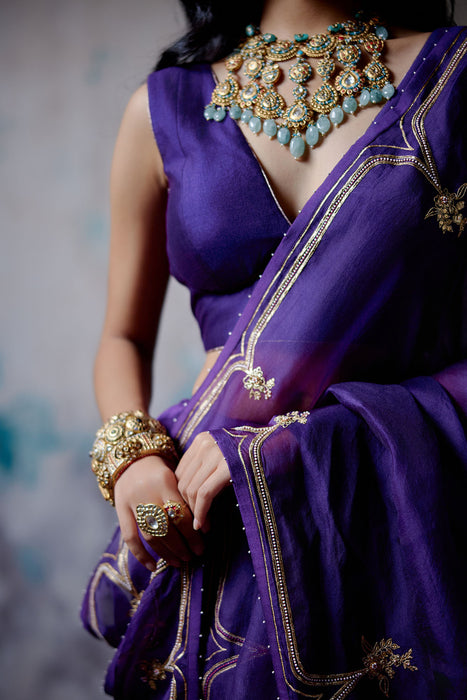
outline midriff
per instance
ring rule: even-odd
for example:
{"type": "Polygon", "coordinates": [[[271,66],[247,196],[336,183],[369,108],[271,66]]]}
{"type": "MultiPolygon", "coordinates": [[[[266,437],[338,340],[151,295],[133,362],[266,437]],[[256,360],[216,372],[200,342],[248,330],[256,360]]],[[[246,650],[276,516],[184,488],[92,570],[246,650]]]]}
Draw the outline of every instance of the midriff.
{"type": "Polygon", "coordinates": [[[207,351],[205,361],[203,366],[193,386],[192,395],[197,391],[215,363],[219,355],[223,348],[220,347],[207,351]]]}

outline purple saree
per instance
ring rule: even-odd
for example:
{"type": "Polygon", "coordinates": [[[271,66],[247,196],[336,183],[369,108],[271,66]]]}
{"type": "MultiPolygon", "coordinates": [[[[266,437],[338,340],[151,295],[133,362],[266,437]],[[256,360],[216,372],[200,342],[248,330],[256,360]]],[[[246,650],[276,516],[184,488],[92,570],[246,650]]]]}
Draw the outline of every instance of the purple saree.
{"type": "MultiPolygon", "coordinates": [[[[192,296],[207,347],[227,341],[217,363],[196,395],[160,416],[183,450],[200,431],[211,431],[226,458],[234,485],[213,505],[212,530],[204,559],[179,572],[161,562],[152,576],[128,552],[117,533],[93,575],[82,607],[86,628],[119,647],[107,675],[106,691],[118,699],[260,699],[373,700],[382,691],[399,700],[464,700],[467,696],[467,515],[467,441],[464,428],[467,414],[466,232],[463,204],[467,186],[467,146],[464,127],[467,87],[467,31],[455,28],[435,31],[390,102],[385,105],[368,131],[348,152],[284,234],[284,222],[236,125],[196,124],[198,139],[212,149],[234,140],[221,165],[231,179],[238,180],[229,163],[244,158],[257,185],[258,206],[268,205],[267,225],[273,233],[263,246],[270,258],[256,283],[243,279],[243,287],[220,294],[214,286],[192,296]],[[214,323],[219,305],[231,328],[214,323]]],[[[148,80],[152,114],[165,103],[164,80],[180,93],[194,83],[193,102],[207,103],[213,79],[205,65],[190,69],[166,69],[148,80]]],[[[241,232],[255,222],[255,209],[247,220],[234,219],[241,232]]],[[[171,182],[170,166],[164,154],[167,144],[155,128],[171,182]]],[[[196,193],[206,186],[193,187],[192,170],[184,162],[185,174],[196,193]]],[[[243,198],[242,184],[235,183],[234,198],[243,198]]]]}

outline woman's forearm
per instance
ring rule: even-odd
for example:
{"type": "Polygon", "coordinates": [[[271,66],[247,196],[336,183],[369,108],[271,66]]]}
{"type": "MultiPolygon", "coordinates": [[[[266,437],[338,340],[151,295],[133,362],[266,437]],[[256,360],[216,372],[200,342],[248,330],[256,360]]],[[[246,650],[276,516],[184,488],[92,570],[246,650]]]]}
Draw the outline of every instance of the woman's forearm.
{"type": "Polygon", "coordinates": [[[97,402],[102,419],[106,421],[113,415],[120,412],[139,409],[148,410],[151,394],[152,366],[152,356],[145,354],[131,339],[117,336],[108,336],[104,334],[101,341],[96,359],[94,371],[94,383],[97,402]]]}

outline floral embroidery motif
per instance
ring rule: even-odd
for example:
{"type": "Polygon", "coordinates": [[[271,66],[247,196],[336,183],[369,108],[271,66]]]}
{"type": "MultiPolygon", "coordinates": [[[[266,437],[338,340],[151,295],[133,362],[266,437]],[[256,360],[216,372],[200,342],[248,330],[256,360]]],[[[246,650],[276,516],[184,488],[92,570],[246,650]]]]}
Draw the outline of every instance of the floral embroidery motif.
{"type": "Polygon", "coordinates": [[[412,648],[402,654],[394,654],[395,650],[401,648],[390,638],[376,643],[373,647],[362,637],[362,648],[367,654],[363,661],[369,677],[378,679],[380,689],[387,697],[389,694],[389,680],[394,677],[396,668],[401,667],[407,670],[414,671],[418,670],[417,667],[411,664],[412,656],[412,648]]]}
{"type": "Polygon", "coordinates": [[[457,193],[449,193],[447,187],[434,197],[435,206],[426,213],[425,219],[435,215],[443,234],[447,232],[452,232],[454,226],[459,226],[458,237],[463,233],[467,223],[467,218],[463,216],[463,211],[465,204],[463,198],[467,190],[467,183],[465,183],[458,189],[457,193]]]}
{"type": "Polygon", "coordinates": [[[157,690],[157,683],[167,678],[167,673],[173,673],[173,668],[164,664],[157,660],[152,661],[154,662],[143,662],[141,665],[141,669],[143,673],[142,679],[147,682],[151,689],[157,690]]]}
{"type": "Polygon", "coordinates": [[[285,428],[295,422],[298,422],[305,425],[310,414],[309,410],[301,413],[297,411],[293,411],[286,414],[277,416],[274,419],[275,423],[285,428]]]}
{"type": "Polygon", "coordinates": [[[262,369],[258,365],[255,369],[251,369],[245,372],[246,375],[243,380],[244,388],[249,391],[249,397],[258,400],[262,398],[267,399],[271,398],[272,388],[275,384],[275,379],[273,378],[266,380],[262,369]]]}

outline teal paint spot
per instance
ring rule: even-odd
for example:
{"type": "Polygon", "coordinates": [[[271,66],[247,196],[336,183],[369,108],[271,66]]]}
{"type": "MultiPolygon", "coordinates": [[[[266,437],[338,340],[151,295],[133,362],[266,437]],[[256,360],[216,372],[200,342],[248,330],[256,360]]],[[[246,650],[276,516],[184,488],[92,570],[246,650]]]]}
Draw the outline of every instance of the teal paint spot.
{"type": "Polygon", "coordinates": [[[0,470],[8,474],[13,471],[14,461],[14,428],[9,422],[7,417],[0,415],[0,470]]]}
{"type": "Polygon", "coordinates": [[[94,245],[100,246],[105,244],[107,248],[109,227],[109,223],[106,215],[100,211],[88,211],[85,216],[84,225],[84,234],[87,241],[94,245]]]}
{"type": "Polygon", "coordinates": [[[22,396],[16,398],[9,406],[0,410],[0,474],[10,480],[26,482],[32,489],[38,481],[42,461],[45,456],[58,450],[63,445],[63,438],[56,429],[53,404],[44,397],[32,396],[22,396]]]}
{"type": "Polygon", "coordinates": [[[46,578],[46,564],[39,550],[31,546],[20,546],[16,551],[16,555],[18,566],[24,579],[37,585],[43,583],[46,578]]]}
{"type": "Polygon", "coordinates": [[[110,55],[107,49],[100,47],[93,50],[90,57],[90,62],[85,77],[85,82],[89,85],[98,85],[103,79],[104,69],[109,61],[110,55]]]}

